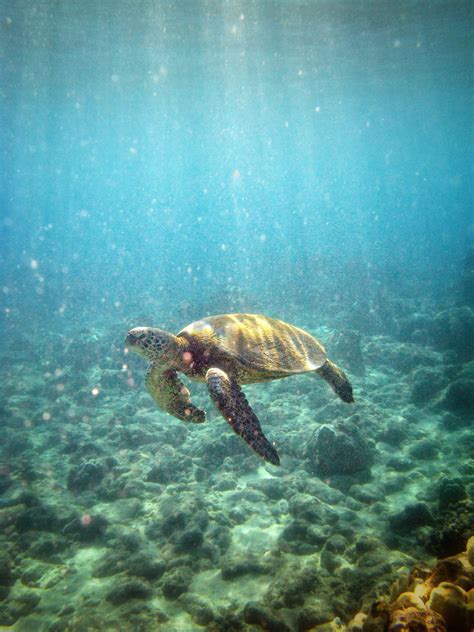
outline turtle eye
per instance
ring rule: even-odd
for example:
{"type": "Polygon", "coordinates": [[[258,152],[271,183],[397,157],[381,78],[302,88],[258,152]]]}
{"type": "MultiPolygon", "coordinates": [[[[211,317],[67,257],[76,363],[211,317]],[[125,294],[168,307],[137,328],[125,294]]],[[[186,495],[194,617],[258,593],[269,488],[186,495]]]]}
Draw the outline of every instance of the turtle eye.
{"type": "Polygon", "coordinates": [[[127,343],[134,345],[136,345],[142,342],[145,338],[146,337],[144,332],[137,331],[131,330],[128,334],[127,339],[127,343]]]}

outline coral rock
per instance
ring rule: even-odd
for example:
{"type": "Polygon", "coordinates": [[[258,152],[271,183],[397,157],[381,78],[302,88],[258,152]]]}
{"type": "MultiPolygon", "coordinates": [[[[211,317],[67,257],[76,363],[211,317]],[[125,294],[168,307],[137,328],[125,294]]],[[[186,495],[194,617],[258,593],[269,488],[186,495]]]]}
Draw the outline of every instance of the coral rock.
{"type": "Polygon", "coordinates": [[[9,586],[13,581],[13,576],[11,567],[11,563],[9,559],[6,555],[2,554],[0,558],[0,586],[9,586]]]}
{"type": "Polygon", "coordinates": [[[190,593],[184,593],[179,599],[179,603],[197,624],[202,626],[209,625],[214,620],[215,616],[213,609],[210,603],[196,594],[190,593]]]}
{"type": "Polygon", "coordinates": [[[426,615],[425,622],[427,632],[446,632],[447,630],[445,621],[441,615],[431,610],[428,610],[426,615]]]}
{"type": "Polygon", "coordinates": [[[389,629],[388,627],[388,632],[408,632],[412,630],[423,630],[425,617],[425,613],[421,612],[416,608],[412,607],[394,610],[391,615],[389,629]]]}
{"type": "Polygon", "coordinates": [[[336,474],[352,474],[358,471],[370,469],[373,459],[373,452],[366,441],[362,433],[354,423],[346,422],[340,422],[330,426],[323,425],[315,434],[308,448],[308,454],[312,467],[316,473],[324,476],[336,474]]]}
{"type": "Polygon", "coordinates": [[[358,612],[349,623],[347,627],[349,632],[363,632],[364,624],[367,619],[367,615],[362,612],[358,612]]]}
{"type": "Polygon", "coordinates": [[[470,565],[474,567],[474,536],[471,536],[468,541],[467,544],[467,557],[470,564],[470,565]]]}
{"type": "Polygon", "coordinates": [[[138,580],[120,580],[110,591],[105,598],[114,605],[120,605],[132,599],[149,599],[152,595],[152,590],[148,585],[138,580]]]}
{"type": "Polygon", "coordinates": [[[178,567],[180,568],[172,569],[164,574],[162,584],[162,593],[166,599],[174,600],[187,591],[192,579],[192,575],[189,568],[178,567]]]}
{"type": "Polygon", "coordinates": [[[432,341],[435,346],[441,349],[448,349],[458,353],[461,357],[468,358],[472,357],[474,346],[473,342],[474,338],[473,334],[474,330],[474,312],[466,306],[461,307],[455,307],[438,313],[431,324],[430,331],[432,341]]]}
{"type": "Polygon", "coordinates": [[[389,517],[390,526],[393,531],[400,533],[412,532],[417,528],[421,526],[431,525],[434,523],[434,519],[426,503],[422,502],[414,502],[406,505],[403,510],[389,517]]]}
{"type": "Polygon", "coordinates": [[[94,462],[84,462],[79,465],[74,467],[69,471],[67,481],[67,486],[70,491],[81,492],[85,490],[92,489],[98,485],[102,480],[105,474],[105,470],[101,464],[94,462]]]}
{"type": "Polygon", "coordinates": [[[245,606],[243,616],[246,623],[251,624],[255,624],[266,630],[271,630],[275,632],[290,632],[290,629],[287,624],[283,621],[275,619],[272,614],[258,604],[253,602],[248,602],[245,606]]]}
{"type": "Polygon", "coordinates": [[[474,410],[474,380],[465,378],[461,378],[450,384],[446,390],[443,402],[444,407],[450,412],[460,416],[465,415],[470,415],[474,410]]]}
{"type": "Polygon", "coordinates": [[[464,485],[461,479],[457,478],[444,477],[439,484],[438,497],[439,495],[439,506],[441,510],[445,510],[451,506],[456,504],[460,501],[464,500],[467,496],[464,485]]]}
{"type": "Polygon", "coordinates": [[[410,608],[414,608],[420,612],[426,612],[426,606],[422,599],[418,596],[412,592],[405,592],[400,595],[396,600],[393,606],[395,610],[398,610],[410,608]]]}
{"type": "Polygon", "coordinates": [[[441,615],[445,620],[449,629],[458,632],[468,632],[467,621],[467,596],[464,590],[458,586],[443,581],[438,587],[433,589],[427,606],[441,615]]]}

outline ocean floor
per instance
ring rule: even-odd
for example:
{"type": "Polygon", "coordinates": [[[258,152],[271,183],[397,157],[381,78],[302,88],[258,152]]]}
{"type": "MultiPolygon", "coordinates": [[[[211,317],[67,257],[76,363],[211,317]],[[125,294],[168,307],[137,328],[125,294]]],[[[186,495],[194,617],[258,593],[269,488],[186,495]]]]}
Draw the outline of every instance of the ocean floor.
{"type": "Polygon", "coordinates": [[[334,325],[315,328],[311,313],[292,320],[323,340],[329,354],[351,376],[357,403],[343,404],[323,381],[309,374],[244,388],[268,438],[276,443],[282,462],[280,469],[264,463],[237,437],[214,410],[203,385],[191,384],[194,402],[208,412],[208,424],[187,425],[158,410],[144,388],[145,362],[124,354],[123,340],[130,322],[120,321],[89,328],[24,326],[9,322],[1,353],[0,536],[0,627],[21,631],[150,630],[168,632],[344,630],[351,617],[391,591],[391,586],[417,564],[433,565],[436,559],[461,553],[473,531],[474,465],[474,365],[473,354],[474,312],[467,306],[407,305],[386,333],[334,325]]]}

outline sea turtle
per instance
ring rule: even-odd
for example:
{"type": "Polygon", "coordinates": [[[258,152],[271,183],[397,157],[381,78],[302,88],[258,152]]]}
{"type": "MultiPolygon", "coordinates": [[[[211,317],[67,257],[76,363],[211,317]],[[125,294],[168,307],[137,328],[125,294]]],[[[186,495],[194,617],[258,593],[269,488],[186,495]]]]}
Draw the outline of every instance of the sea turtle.
{"type": "Polygon", "coordinates": [[[248,403],[239,385],[268,381],[306,372],[317,374],[325,380],[342,400],[348,403],[353,402],[352,386],[344,372],[327,358],[324,347],[306,331],[281,321],[261,315],[247,314],[227,314],[204,318],[189,325],[175,335],[156,328],[140,327],[129,330],[125,343],[127,348],[152,362],[145,379],[148,390],[159,407],[181,420],[201,423],[205,421],[205,412],[192,405],[189,391],[178,378],[179,371],[191,379],[207,383],[209,393],[219,411],[237,434],[241,436],[256,453],[274,465],[279,465],[279,457],[274,447],[264,436],[257,417],[248,403]]]}

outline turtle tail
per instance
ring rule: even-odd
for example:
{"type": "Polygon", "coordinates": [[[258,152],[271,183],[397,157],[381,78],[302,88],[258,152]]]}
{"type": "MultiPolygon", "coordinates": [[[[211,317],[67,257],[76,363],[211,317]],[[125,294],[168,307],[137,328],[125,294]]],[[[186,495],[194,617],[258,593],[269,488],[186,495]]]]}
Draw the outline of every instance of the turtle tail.
{"type": "Polygon", "coordinates": [[[342,401],[349,403],[353,403],[354,401],[352,385],[343,371],[327,358],[325,362],[318,370],[314,371],[327,382],[342,401]]]}

